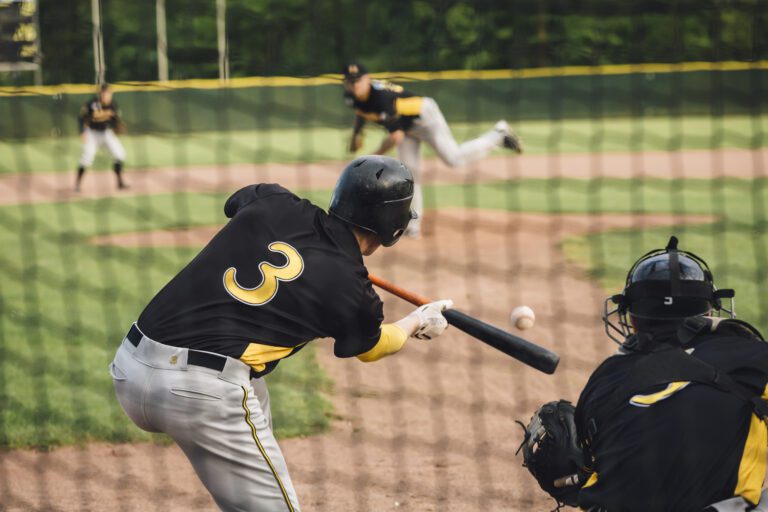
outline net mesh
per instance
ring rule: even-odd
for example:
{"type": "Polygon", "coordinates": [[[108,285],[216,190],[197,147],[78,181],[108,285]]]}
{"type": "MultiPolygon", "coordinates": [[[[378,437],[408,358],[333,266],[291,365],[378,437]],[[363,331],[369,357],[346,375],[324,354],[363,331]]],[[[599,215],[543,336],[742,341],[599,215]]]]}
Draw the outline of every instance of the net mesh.
{"type": "MultiPolygon", "coordinates": [[[[562,398],[575,401],[593,369],[615,349],[603,333],[602,299],[621,290],[626,271],[640,254],[664,245],[671,234],[710,264],[719,288],[736,288],[737,316],[768,331],[766,209],[766,15],[762,2],[555,2],[381,3],[358,9],[341,0],[331,10],[317,2],[226,2],[227,43],[231,80],[219,83],[215,2],[166,2],[171,81],[155,83],[157,63],[154,4],[100,1],[107,77],[128,129],[119,137],[126,150],[124,177],[130,189],[118,190],[109,152],[101,148],[84,175],[81,192],[72,191],[82,149],[77,120],[80,107],[93,94],[92,13],[86,2],[40,2],[40,42],[44,53],[41,87],[26,70],[0,73],[0,423],[0,510],[92,510],[104,505],[123,510],[197,510],[215,506],[178,446],[162,435],[145,433],[132,424],[118,404],[107,367],[127,330],[154,294],[195,256],[225,222],[222,205],[231,192],[251,183],[277,182],[324,208],[339,172],[352,157],[347,151],[354,113],[343,104],[340,69],[347,59],[361,57],[376,76],[436,100],[459,144],[485,133],[502,117],[525,143],[523,156],[501,148],[468,165],[449,167],[429,144],[423,143],[420,176],[425,201],[421,235],[374,254],[366,263],[370,271],[433,299],[452,298],[459,309],[558,352],[562,362],[553,377],[535,371],[453,328],[432,342],[409,341],[402,353],[372,365],[334,358],[330,341],[317,341],[268,375],[275,431],[304,510],[539,510],[552,505],[514,456],[522,435],[513,420],[526,420],[542,402],[562,398]],[[510,311],[521,304],[536,311],[536,325],[522,334],[510,324],[510,311]]],[[[407,315],[413,307],[381,291],[388,321],[407,315]]],[[[374,152],[385,133],[369,125],[361,154],[374,152]]]]}

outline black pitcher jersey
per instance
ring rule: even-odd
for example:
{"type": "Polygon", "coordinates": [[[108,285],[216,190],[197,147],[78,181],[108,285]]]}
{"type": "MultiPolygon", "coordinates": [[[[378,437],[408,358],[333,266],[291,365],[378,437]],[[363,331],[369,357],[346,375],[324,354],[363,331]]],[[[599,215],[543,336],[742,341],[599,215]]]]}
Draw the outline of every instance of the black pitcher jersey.
{"type": "MultiPolygon", "coordinates": [[[[628,352],[610,357],[594,372],[580,397],[576,413],[576,420],[581,439],[586,439],[594,459],[595,471],[579,493],[579,505],[586,510],[605,511],[697,512],[716,502],[738,495],[753,501],[758,500],[764,478],[768,431],[747,402],[730,393],[709,385],[680,381],[654,387],[622,401],[618,409],[609,413],[601,405],[611,399],[612,392],[624,381],[633,365],[648,354],[628,352]]],[[[768,344],[748,338],[715,334],[706,336],[694,343],[691,355],[724,372],[756,396],[764,395],[768,378],[768,344]]]]}
{"type": "Polygon", "coordinates": [[[306,200],[301,199],[279,185],[262,184],[245,187],[229,198],[225,205],[225,214],[232,219],[188,265],[155,296],[138,319],[138,326],[148,337],[165,344],[213,352],[241,359],[261,374],[271,371],[280,359],[291,355],[313,339],[328,337],[335,338],[334,352],[339,357],[351,357],[368,351],[378,342],[383,316],[383,305],[368,279],[359,246],[349,227],[306,200]]]}
{"type": "Polygon", "coordinates": [[[350,97],[352,104],[357,116],[369,121],[375,122],[383,126],[390,132],[409,129],[412,125],[414,120],[419,117],[423,98],[412,93],[399,86],[385,81],[373,80],[368,98],[364,102],[350,97]]]}
{"type": "Polygon", "coordinates": [[[107,129],[115,129],[119,122],[119,113],[117,103],[114,101],[107,105],[101,103],[98,98],[93,98],[82,106],[78,118],[81,132],[85,126],[98,131],[103,131],[107,129]]]}

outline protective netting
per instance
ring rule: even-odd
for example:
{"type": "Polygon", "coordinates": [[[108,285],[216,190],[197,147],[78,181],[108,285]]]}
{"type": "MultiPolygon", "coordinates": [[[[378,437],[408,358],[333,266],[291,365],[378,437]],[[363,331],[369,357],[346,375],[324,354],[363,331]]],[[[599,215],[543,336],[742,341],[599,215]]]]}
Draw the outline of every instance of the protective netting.
{"type": "MultiPolygon", "coordinates": [[[[453,298],[457,308],[558,352],[562,362],[553,377],[535,371],[452,328],[434,342],[409,341],[402,353],[372,364],[334,358],[330,341],[317,341],[268,375],[275,429],[303,510],[542,510],[552,505],[514,455],[522,437],[514,419],[526,420],[542,402],[563,398],[575,401],[594,367],[615,349],[602,330],[603,298],[620,291],[627,270],[639,255],[664,245],[671,234],[710,263],[719,288],[736,288],[736,314],[768,332],[766,207],[768,203],[765,96],[768,81],[766,13],[763,2],[509,2],[389,2],[363,7],[353,2],[224,2],[230,81],[218,82],[216,2],[161,2],[167,14],[170,81],[157,82],[155,5],[101,0],[105,70],[128,131],[118,136],[126,152],[123,175],[130,189],[118,189],[109,151],[102,146],[84,175],[80,192],[73,191],[81,151],[77,115],[93,93],[92,10],[85,2],[40,2],[41,87],[25,69],[0,75],[0,200],[0,510],[193,510],[216,508],[181,451],[164,436],[146,434],[132,424],[118,404],[107,367],[127,330],[156,292],[195,256],[225,222],[222,205],[229,194],[247,184],[276,182],[326,208],[337,176],[352,157],[347,150],[354,114],[343,102],[340,71],[348,59],[361,59],[375,76],[437,101],[458,143],[477,137],[503,118],[525,143],[522,156],[503,148],[467,165],[448,167],[427,144],[422,144],[423,223],[421,233],[367,258],[368,270],[429,298],[453,298]],[[512,326],[508,315],[519,304],[536,311],[536,326],[522,333],[512,326]]],[[[381,291],[387,321],[403,317],[413,307],[381,291]]],[[[373,153],[386,133],[370,124],[360,154],[373,153]]]]}

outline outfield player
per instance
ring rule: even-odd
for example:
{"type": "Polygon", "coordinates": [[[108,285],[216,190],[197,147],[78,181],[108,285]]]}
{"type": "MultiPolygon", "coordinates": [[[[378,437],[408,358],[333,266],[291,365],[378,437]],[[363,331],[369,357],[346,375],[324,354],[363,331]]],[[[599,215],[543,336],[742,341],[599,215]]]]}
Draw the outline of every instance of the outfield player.
{"type": "Polygon", "coordinates": [[[443,300],[422,306],[396,323],[383,323],[382,303],[369,282],[362,257],[396,243],[412,218],[413,177],[406,167],[389,157],[373,156],[358,158],[345,169],[335,187],[328,213],[275,184],[251,185],[229,197],[223,211],[230,220],[208,245],[150,301],[123,341],[110,368],[119,401],[129,417],[143,430],[166,433],[178,443],[221,510],[298,511],[300,506],[283,457],[273,434],[268,392],[263,378],[281,362],[317,338],[333,338],[335,356],[372,362],[400,351],[409,336],[431,340],[448,327],[441,312],[452,304],[443,300]]]}
{"type": "Polygon", "coordinates": [[[87,167],[92,164],[97,150],[103,145],[107,147],[113,159],[113,169],[117,179],[117,187],[124,190],[127,186],[122,176],[123,164],[126,157],[124,148],[116,133],[122,131],[124,126],[120,117],[117,104],[113,99],[113,93],[111,87],[107,84],[102,84],[99,89],[98,94],[82,106],[78,117],[82,148],[76,179],[75,191],[80,192],[82,179],[87,167]]]}
{"type": "MultiPolygon", "coordinates": [[[[493,129],[474,139],[458,145],[438,105],[433,98],[416,95],[395,84],[378,80],[372,80],[366,67],[358,63],[346,65],[344,72],[345,95],[348,105],[354,108],[356,116],[349,148],[353,153],[362,147],[362,132],[366,120],[378,123],[386,129],[388,134],[375,153],[384,155],[396,146],[399,158],[414,174],[416,181],[414,207],[418,215],[422,215],[422,196],[419,182],[420,174],[420,147],[422,142],[429,144],[446,164],[452,167],[461,166],[482,158],[495,148],[504,146],[518,153],[523,152],[520,138],[510,131],[505,120],[498,121],[493,129]]],[[[420,230],[420,221],[417,217],[408,228],[408,235],[418,236],[420,230]]]]}
{"type": "Polygon", "coordinates": [[[762,491],[768,451],[768,430],[765,421],[768,410],[768,346],[755,328],[744,322],[708,316],[714,313],[732,313],[721,301],[734,296],[733,290],[716,290],[708,265],[692,253],[679,250],[674,236],[665,249],[646,254],[629,270],[624,292],[607,300],[604,318],[608,334],[621,344],[618,353],[604,361],[594,372],[582,392],[575,411],[576,436],[585,452],[583,468],[558,482],[561,489],[573,488],[571,499],[562,500],[590,511],[629,511],[680,512],[768,510],[768,495],[762,491]],[[618,305],[609,311],[610,301],[618,305]]]}

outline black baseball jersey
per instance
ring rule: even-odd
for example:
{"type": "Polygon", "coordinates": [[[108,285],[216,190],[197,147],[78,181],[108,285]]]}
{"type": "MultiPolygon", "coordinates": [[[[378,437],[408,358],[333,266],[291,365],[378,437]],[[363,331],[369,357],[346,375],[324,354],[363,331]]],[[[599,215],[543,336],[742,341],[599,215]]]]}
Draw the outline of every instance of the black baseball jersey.
{"type": "Polygon", "coordinates": [[[339,357],[351,357],[368,351],[378,342],[383,315],[383,305],[368,279],[359,246],[351,229],[341,221],[276,184],[260,184],[243,188],[230,197],[225,204],[225,214],[231,219],[196,257],[155,296],[137,320],[138,326],[150,338],[165,344],[218,353],[240,359],[251,365],[259,376],[271,371],[281,359],[293,354],[314,338],[335,338],[334,353],[339,357]]]}
{"type": "MultiPolygon", "coordinates": [[[[623,351],[604,362],[593,374],[581,395],[576,412],[576,421],[581,439],[585,439],[594,458],[595,472],[579,494],[579,505],[586,510],[607,511],[699,512],[710,504],[738,495],[755,500],[759,495],[765,475],[766,446],[768,431],[747,402],[730,393],[709,385],[682,381],[656,386],[622,401],[617,410],[607,412],[604,406],[615,389],[627,379],[631,368],[649,353],[623,351]]],[[[768,378],[768,344],[751,338],[718,332],[697,338],[691,345],[694,357],[724,372],[756,396],[764,395],[768,378]]]]}
{"type": "Polygon", "coordinates": [[[412,125],[414,120],[418,118],[420,113],[422,98],[406,90],[402,87],[385,81],[372,80],[370,93],[366,101],[360,101],[351,96],[347,97],[351,105],[355,109],[356,115],[363,119],[375,122],[385,127],[390,133],[399,130],[408,130],[412,125]]]}
{"type": "Polygon", "coordinates": [[[81,132],[85,126],[94,130],[101,131],[108,129],[115,129],[120,121],[118,107],[114,100],[108,105],[101,103],[98,97],[94,97],[82,106],[79,115],[79,125],[81,132]]]}

